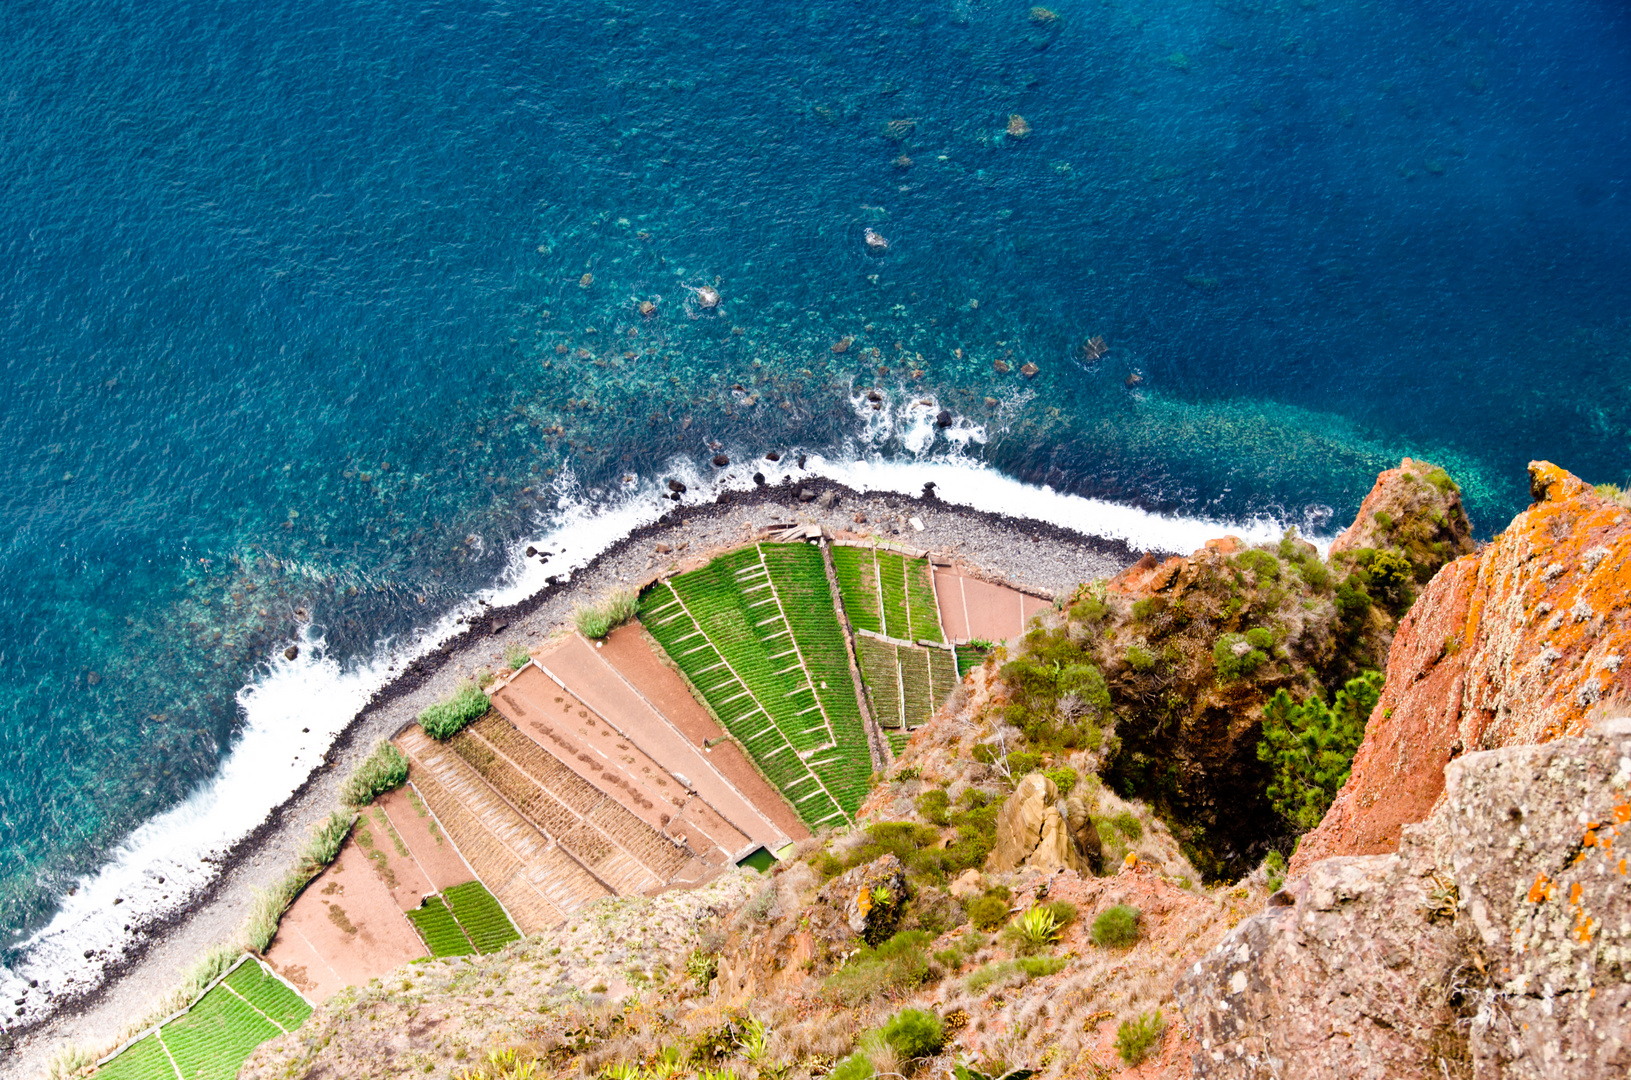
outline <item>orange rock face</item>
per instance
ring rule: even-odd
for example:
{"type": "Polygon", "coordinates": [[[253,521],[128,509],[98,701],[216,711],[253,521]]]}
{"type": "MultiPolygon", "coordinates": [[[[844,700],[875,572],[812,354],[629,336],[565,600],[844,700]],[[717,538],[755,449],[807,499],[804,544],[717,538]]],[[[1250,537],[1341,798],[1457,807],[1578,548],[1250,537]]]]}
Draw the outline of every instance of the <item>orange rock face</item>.
{"type": "Polygon", "coordinates": [[[1606,701],[1631,699],[1631,669],[1623,662],[1631,648],[1631,513],[1551,462],[1530,464],[1533,506],[1515,518],[1508,530],[1478,553],[1446,565],[1425,589],[1397,629],[1389,654],[1386,683],[1348,780],[1319,827],[1305,837],[1290,866],[1294,875],[1327,856],[1394,852],[1403,825],[1424,820],[1443,793],[1443,766],[1462,753],[1579,735],[1606,701]]]}

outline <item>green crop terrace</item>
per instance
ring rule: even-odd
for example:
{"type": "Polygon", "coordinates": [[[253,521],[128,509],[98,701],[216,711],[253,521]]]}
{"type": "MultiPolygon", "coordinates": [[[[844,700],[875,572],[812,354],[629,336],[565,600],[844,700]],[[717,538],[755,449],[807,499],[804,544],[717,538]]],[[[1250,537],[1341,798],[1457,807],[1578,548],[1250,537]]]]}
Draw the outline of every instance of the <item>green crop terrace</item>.
{"type": "Polygon", "coordinates": [[[706,566],[648,588],[641,598],[641,620],[725,724],[812,829],[848,821],[865,796],[872,765],[849,671],[847,649],[819,549],[806,544],[759,544],[720,557],[706,566]]]}

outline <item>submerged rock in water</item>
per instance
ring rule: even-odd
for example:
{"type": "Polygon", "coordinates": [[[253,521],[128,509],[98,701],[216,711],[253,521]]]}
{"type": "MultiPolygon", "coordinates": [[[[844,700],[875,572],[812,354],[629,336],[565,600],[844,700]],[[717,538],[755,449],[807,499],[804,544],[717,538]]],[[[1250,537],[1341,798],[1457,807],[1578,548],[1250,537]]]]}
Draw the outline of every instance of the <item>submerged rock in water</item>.
{"type": "Polygon", "coordinates": [[[710,309],[716,308],[721,303],[721,297],[718,291],[710,286],[703,286],[693,290],[698,302],[703,308],[710,309]]]}
{"type": "Polygon", "coordinates": [[[953,418],[949,409],[941,409],[937,415],[936,420],[936,426],[942,428],[947,428],[951,426],[953,422],[953,418]]]}
{"type": "Polygon", "coordinates": [[[292,661],[298,658],[300,651],[298,645],[290,645],[284,650],[284,654],[285,659],[292,661]]]}
{"type": "Polygon", "coordinates": [[[639,302],[638,309],[641,315],[647,317],[651,317],[655,315],[657,308],[654,302],[648,300],[639,302]]]}
{"type": "Polygon", "coordinates": [[[867,228],[864,233],[864,240],[869,252],[880,253],[889,249],[889,241],[884,237],[871,228],[867,228]]]}
{"type": "Polygon", "coordinates": [[[1026,138],[1031,132],[1031,126],[1020,114],[1010,114],[1006,130],[1009,137],[1018,140],[1026,138]]]}
{"type": "Polygon", "coordinates": [[[1027,378],[1031,378],[1038,374],[1040,370],[1038,366],[1033,363],[1027,362],[1021,366],[1020,373],[1027,378]]]}
{"type": "Polygon", "coordinates": [[[717,455],[712,459],[713,463],[716,467],[724,467],[729,465],[729,457],[722,453],[717,455]]]}
{"type": "Polygon", "coordinates": [[[580,278],[578,283],[580,288],[587,289],[594,283],[594,274],[586,272],[580,278]]]}

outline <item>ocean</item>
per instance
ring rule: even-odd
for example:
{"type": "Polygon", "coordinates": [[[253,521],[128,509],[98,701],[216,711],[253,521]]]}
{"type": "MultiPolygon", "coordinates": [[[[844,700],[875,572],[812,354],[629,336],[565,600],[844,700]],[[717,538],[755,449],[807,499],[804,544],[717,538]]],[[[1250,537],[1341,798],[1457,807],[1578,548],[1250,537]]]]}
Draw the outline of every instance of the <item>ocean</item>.
{"type": "Polygon", "coordinates": [[[1410,454],[1448,467],[1486,537],[1527,503],[1525,462],[1546,457],[1597,483],[1631,477],[1631,17],[1611,0],[1059,0],[1053,3],[609,3],[20,0],[0,7],[0,447],[0,991],[27,979],[78,989],[210,879],[211,861],[300,783],[353,712],[407,657],[447,637],[476,598],[519,596],[659,514],[664,480],[746,487],[766,451],[853,482],[906,487],[940,476],[944,493],[1172,551],[1219,530],[1328,537],[1350,517],[1379,470],[1410,454]]]}

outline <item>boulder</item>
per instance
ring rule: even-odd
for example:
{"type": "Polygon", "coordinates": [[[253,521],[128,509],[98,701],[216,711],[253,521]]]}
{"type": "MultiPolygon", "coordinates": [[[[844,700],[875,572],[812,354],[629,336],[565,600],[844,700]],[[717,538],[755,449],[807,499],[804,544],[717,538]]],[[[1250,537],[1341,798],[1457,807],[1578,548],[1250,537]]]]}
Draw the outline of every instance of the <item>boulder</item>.
{"type": "MultiPolygon", "coordinates": [[[[1031,773],[1020,781],[1014,793],[1005,802],[998,815],[995,846],[988,860],[988,869],[997,872],[1008,872],[1028,867],[1050,873],[1061,868],[1089,872],[1093,859],[1076,845],[1080,821],[1072,822],[1070,804],[1061,798],[1054,782],[1039,773],[1031,773]]],[[[1094,842],[1098,839],[1089,816],[1082,839],[1085,843],[1089,832],[1094,842]]],[[[1086,816],[1082,803],[1077,801],[1077,812],[1086,816]]]]}
{"type": "Polygon", "coordinates": [[[836,912],[852,932],[870,944],[877,944],[893,934],[907,905],[908,890],[904,868],[896,855],[886,854],[871,862],[854,868],[833,879],[818,894],[818,901],[836,912]]]}
{"type": "Polygon", "coordinates": [[[1631,839],[1631,719],[1597,725],[1584,736],[1466,754],[1446,768],[1444,800],[1424,823],[1405,827],[1396,854],[1327,858],[1270,900],[1267,910],[1244,921],[1179,979],[1174,993],[1191,1031],[1196,1078],[1295,1076],[1302,1080],[1449,1075],[1506,1078],[1624,1076],[1631,1067],[1631,895],[1617,841],[1631,839]]]}

